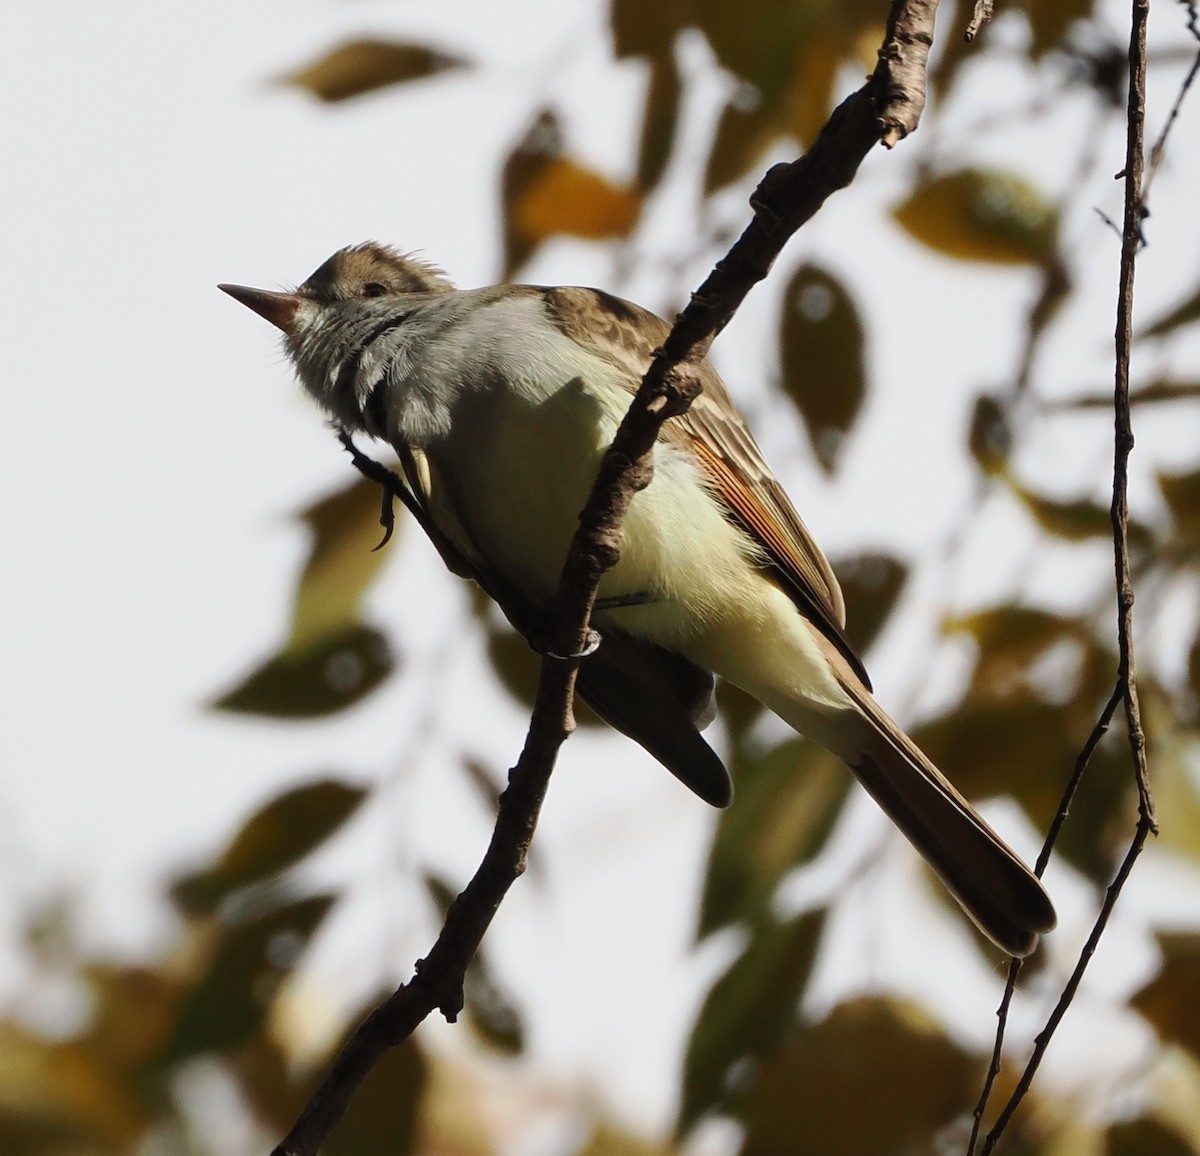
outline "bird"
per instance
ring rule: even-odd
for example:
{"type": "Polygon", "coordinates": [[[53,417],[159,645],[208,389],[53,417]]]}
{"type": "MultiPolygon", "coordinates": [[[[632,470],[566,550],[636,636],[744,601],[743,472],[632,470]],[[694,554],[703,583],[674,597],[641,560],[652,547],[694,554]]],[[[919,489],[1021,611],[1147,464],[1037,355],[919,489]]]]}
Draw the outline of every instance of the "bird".
{"type": "MultiPolygon", "coordinates": [[[[634,499],[623,523],[620,559],[602,580],[592,621],[601,645],[580,666],[577,691],[604,720],[637,742],[706,802],[728,806],[733,788],[723,761],[700,733],[713,717],[715,677],[736,684],[801,734],[838,756],[917,850],[983,934],[1010,956],[1026,956],[1056,923],[1055,909],[1040,881],[876,701],[866,669],[846,636],[844,598],[832,568],[774,476],[721,378],[706,359],[699,368],[702,389],[686,412],[665,422],[655,446],[653,480],[634,499]]],[[[299,382],[337,426],[389,443],[398,455],[410,493],[461,572],[474,577],[527,639],[535,640],[603,455],[670,325],[650,311],[596,288],[505,284],[460,291],[437,266],[384,244],[370,241],[338,250],[291,293],[223,283],[219,288],[278,327],[299,382]]]]}

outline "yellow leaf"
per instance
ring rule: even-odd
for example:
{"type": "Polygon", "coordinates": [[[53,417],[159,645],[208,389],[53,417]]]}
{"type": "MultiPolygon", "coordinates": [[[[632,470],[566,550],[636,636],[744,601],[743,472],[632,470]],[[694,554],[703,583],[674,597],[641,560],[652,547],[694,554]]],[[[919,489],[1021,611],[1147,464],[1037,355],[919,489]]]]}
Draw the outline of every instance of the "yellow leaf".
{"type": "Polygon", "coordinates": [[[902,203],[893,209],[893,216],[916,240],[951,258],[1001,264],[1037,264],[1045,261],[1054,253],[1058,221],[1057,209],[1024,179],[1008,171],[963,169],[925,181],[902,203]]]}
{"type": "Polygon", "coordinates": [[[532,179],[514,206],[514,223],[518,232],[530,241],[538,241],[553,235],[569,235],[595,240],[627,236],[637,222],[641,204],[639,193],[632,187],[615,185],[593,171],[568,158],[555,158],[547,163],[532,179]]]}
{"type": "Polygon", "coordinates": [[[317,61],[282,78],[284,83],[305,89],[322,101],[336,102],[393,84],[424,78],[451,69],[464,67],[468,61],[422,45],[359,39],[339,46],[317,61]]]}

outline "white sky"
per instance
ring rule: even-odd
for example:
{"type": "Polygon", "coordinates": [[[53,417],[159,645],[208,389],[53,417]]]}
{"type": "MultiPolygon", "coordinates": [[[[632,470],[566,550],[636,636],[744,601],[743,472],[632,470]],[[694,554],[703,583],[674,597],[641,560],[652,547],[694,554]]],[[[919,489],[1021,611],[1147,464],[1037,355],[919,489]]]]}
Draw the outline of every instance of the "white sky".
{"type": "MultiPolygon", "coordinates": [[[[425,548],[399,549],[371,598],[371,616],[392,633],[409,671],[440,654],[446,664],[437,687],[397,678],[362,706],[330,722],[274,726],[205,712],[203,705],[282,642],[304,536],[290,514],[349,478],[349,466],[315,412],[300,399],[268,327],[214,289],[219,280],[269,286],[299,281],[337,247],[371,237],[422,250],[465,286],[495,280],[500,264],[493,188],[503,155],[544,100],[561,103],[577,153],[619,180],[631,166],[641,71],[610,63],[601,4],[247,0],[184,4],[63,2],[7,6],[0,23],[5,276],[0,284],[7,380],[0,434],[0,694],[0,994],[30,983],[16,937],[29,904],[67,887],[76,894],[89,948],[138,954],[170,940],[160,898],[163,873],[196,864],[258,803],[295,781],[329,770],[388,787],[323,860],[322,877],[351,890],[313,953],[308,989],[337,1008],[407,971],[430,937],[417,894],[397,881],[396,864],[429,862],[462,879],[478,859],[487,830],[482,810],[438,764],[467,749],[499,772],[516,757],[524,719],[479,672],[479,637],[461,626],[462,595],[425,548]],[[482,69],[328,108],[267,81],[359,32],[426,40],[481,61],[482,69]],[[405,759],[406,739],[431,716],[436,740],[416,761],[405,759]]],[[[539,835],[540,873],[522,882],[499,918],[494,945],[511,985],[539,1000],[534,1042],[568,1084],[591,1088],[643,1128],[670,1118],[663,1085],[697,997],[730,945],[684,959],[711,815],[626,741],[579,735],[566,750],[539,835]]],[[[897,199],[907,172],[904,147],[868,161],[869,183],[837,198],[791,248],[832,264],[869,303],[875,392],[833,483],[816,472],[794,420],[766,420],[756,388],[770,369],[772,306],[784,277],[764,287],[718,346],[718,360],[814,532],[831,555],[870,545],[918,559],[934,550],[968,503],[971,470],[957,454],[972,398],[1011,362],[1007,318],[1029,295],[1027,276],[969,269],[915,251],[873,208],[897,199]]],[[[871,666],[882,699],[908,718],[944,700],[964,657],[952,646],[933,653],[938,603],[981,604],[1014,588],[1063,603],[1111,578],[1105,554],[1048,554],[1010,505],[989,505],[958,573],[923,573],[871,666]]],[[[1164,239],[1141,262],[1146,317],[1173,303],[1195,271],[1200,225],[1168,200],[1170,179],[1194,190],[1196,157],[1179,151],[1151,223],[1164,239]]],[[[1021,465],[1065,496],[1107,488],[1107,420],[1104,416],[1046,429],[1021,465]]],[[[1053,393],[1106,388],[1113,280],[1099,263],[1070,344],[1048,354],[1053,393]]],[[[607,252],[567,242],[549,247],[527,273],[530,280],[598,283],[668,311],[680,290],[651,264],[619,283],[607,252]]],[[[1178,428],[1179,414],[1142,424],[1134,501],[1151,501],[1150,463],[1192,464],[1198,430],[1178,428]]],[[[996,978],[972,972],[962,934],[935,932],[968,1001],[964,1029],[980,1042],[990,1029],[996,978]]],[[[668,192],[646,228],[655,255],[692,254],[696,225],[685,203],[668,192]]],[[[1066,161],[1027,155],[1029,139],[1010,132],[989,140],[990,155],[1066,180],[1066,161]]],[[[684,46],[685,68],[706,76],[688,124],[701,126],[723,87],[696,40],[684,46]]],[[[1089,214],[1067,230],[1115,262],[1116,246],[1089,214]]],[[[883,822],[863,803],[838,837],[879,839],[883,822]]],[[[865,932],[848,927],[848,944],[905,943],[904,921],[865,932]]],[[[674,187],[682,191],[703,142],[693,129],[677,157],[674,187]]],[[[1105,172],[1120,168],[1119,128],[1101,138],[1105,172]]],[[[744,189],[720,204],[723,220],[744,220],[744,189]]],[[[1090,125],[1067,109],[1060,119],[1064,141],[1090,125]]],[[[1012,811],[999,810],[1023,851],[1031,846],[1012,811]]],[[[900,985],[936,997],[937,985],[914,974],[900,985]]],[[[698,284],[712,255],[689,263],[685,281],[698,284]]],[[[1195,108],[1178,132],[1195,140],[1195,108]]],[[[1118,215],[1116,185],[1101,206],[1118,215]]]]}

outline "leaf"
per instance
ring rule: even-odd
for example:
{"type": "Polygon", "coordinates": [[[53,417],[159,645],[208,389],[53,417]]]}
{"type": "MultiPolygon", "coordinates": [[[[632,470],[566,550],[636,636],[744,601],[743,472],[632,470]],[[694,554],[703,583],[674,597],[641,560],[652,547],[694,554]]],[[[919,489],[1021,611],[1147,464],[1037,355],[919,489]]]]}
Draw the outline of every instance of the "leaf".
{"type": "Polygon", "coordinates": [[[1111,516],[1108,507],[1086,499],[1071,501],[1060,501],[1041,496],[1013,481],[1011,485],[1013,493],[1018,497],[1040,527],[1046,532],[1069,541],[1079,542],[1095,538],[1112,538],[1111,516]]]}
{"type": "Polygon", "coordinates": [[[863,327],[855,301],[844,284],[829,271],[807,262],[796,269],[783,293],[779,352],[783,389],[796,405],[803,419],[815,455],[826,473],[832,473],[843,441],[860,412],[866,389],[863,327]]]}
{"type": "Polygon", "coordinates": [[[970,451],[981,471],[987,476],[1001,476],[1005,473],[1013,442],[1012,430],[1004,404],[996,398],[986,395],[981,395],[976,398],[971,420],[968,442],[970,451]]]}
{"type": "Polygon", "coordinates": [[[336,832],[356,811],[368,793],[365,789],[329,778],[288,790],[257,810],[244,824],[212,866],[176,881],[171,888],[172,899],[187,915],[211,913],[231,891],[266,879],[298,862],[336,832]]]}
{"type": "Polygon", "coordinates": [[[1200,320],[1200,288],[1195,293],[1151,325],[1138,336],[1143,338],[1163,336],[1177,329],[1200,320]]]}
{"type": "Polygon", "coordinates": [[[720,115],[704,173],[703,192],[708,196],[741,178],[756,167],[774,143],[786,135],[786,130],[779,122],[778,110],[761,99],[753,89],[742,89],[731,98],[720,115]]]}
{"type": "Polygon", "coordinates": [[[965,168],[924,181],[892,212],[895,219],[915,239],[933,250],[953,258],[999,264],[1038,264],[1046,262],[1055,252],[1058,218],[1057,209],[1023,178],[1006,171],[965,168]]]}
{"type": "Polygon", "coordinates": [[[813,19],[807,5],[796,3],[781,3],[777,0],[744,0],[736,5],[720,0],[693,0],[693,19],[705,35],[714,53],[723,66],[759,90],[768,102],[783,91],[792,77],[803,37],[813,25],[813,19]]]}
{"type": "Polygon", "coordinates": [[[1103,1156],[1196,1156],[1196,1149],[1178,1133],[1167,1125],[1150,1117],[1145,1116],[1115,1124],[1108,1129],[1103,1156]]]}
{"type": "Polygon", "coordinates": [[[794,739],[781,743],[758,758],[740,757],[731,766],[738,803],[721,814],[711,849],[701,905],[698,933],[700,939],[723,927],[742,920],[758,921],[764,918],[777,885],[790,870],[810,860],[821,850],[850,788],[850,775],[836,757],[804,740],[794,739]]]}
{"type": "MultiPolygon", "coordinates": [[[[1200,381],[1177,381],[1160,378],[1143,387],[1131,391],[1129,399],[1131,406],[1200,399],[1200,381]]],[[[1113,396],[1111,392],[1088,395],[1059,403],[1051,408],[1076,409],[1098,409],[1111,410],[1113,406],[1113,396]]]]}
{"type": "Polygon", "coordinates": [[[294,604],[292,629],[287,650],[298,655],[359,623],[361,600],[387,559],[386,552],[374,550],[381,538],[380,519],[381,497],[379,485],[362,478],[311,505],[300,516],[312,535],[309,555],[302,570],[294,604]]]}
{"type": "Polygon", "coordinates": [[[92,962],[81,969],[91,997],[92,1012],[83,1042],[108,1069],[128,1073],[136,1072],[161,1051],[172,1030],[179,1000],[179,983],[165,972],[143,967],[92,962]]]}
{"type": "Polygon", "coordinates": [[[1024,676],[1032,664],[1054,647],[1064,642],[1090,641],[1085,626],[1081,620],[1031,607],[1008,604],[970,615],[948,620],[943,627],[947,633],[963,632],[971,635],[979,646],[979,653],[972,679],[971,696],[975,701],[1000,700],[1011,694],[1014,688],[1025,688],[1024,676]]]}
{"type": "Polygon", "coordinates": [[[862,997],[837,1005],[824,1021],[807,1026],[760,1068],[747,1092],[733,1103],[733,1113],[746,1128],[742,1156],[779,1156],[798,1153],[819,1153],[823,1156],[894,1156],[898,1153],[935,1151],[934,1136],[972,1104],[980,1066],[946,1036],[927,1016],[898,1001],[879,997],[862,997]]]}
{"type": "Polygon", "coordinates": [[[674,144],[678,127],[682,85],[674,54],[668,50],[651,58],[649,83],[646,94],[638,156],[636,182],[638,189],[644,194],[656,187],[665,172],[674,144]]]}
{"type": "Polygon", "coordinates": [[[620,60],[639,55],[657,56],[670,51],[679,32],[689,24],[686,0],[659,0],[649,5],[642,0],[611,0],[610,11],[615,56],[620,60]]]}
{"type": "MultiPolygon", "coordinates": [[[[320,1149],[327,1156],[404,1156],[415,1151],[424,1095],[429,1082],[429,1065],[414,1037],[410,1037],[390,1048],[355,1091],[344,1115],[320,1149]]],[[[361,1017],[349,1021],[355,1026],[361,1017]]]]}
{"type": "Polygon", "coordinates": [[[426,78],[446,71],[466,67],[469,61],[420,44],[360,39],[342,44],[318,60],[282,78],[283,83],[304,89],[324,102],[337,102],[396,84],[426,78]]]}
{"type": "Polygon", "coordinates": [[[269,660],[249,675],[241,684],[227,692],[212,704],[216,709],[288,719],[320,717],[344,710],[358,702],[383,682],[395,667],[387,640],[378,630],[359,624],[324,640],[299,654],[287,651],[269,660]]]}
{"type": "Polygon", "coordinates": [[[865,553],[837,560],[833,565],[843,593],[847,609],[847,633],[856,652],[862,655],[868,650],[894,609],[908,577],[908,567],[896,558],[881,553],[865,553]]]}
{"type": "Polygon", "coordinates": [[[1027,6],[1026,13],[1031,29],[1030,57],[1034,60],[1039,60],[1049,52],[1059,46],[1074,22],[1090,18],[1094,5],[1094,0],[1039,0],[1027,6]]]}
{"type": "Polygon", "coordinates": [[[731,1077],[739,1064],[748,1059],[763,1060],[781,1045],[796,1023],[799,1002],[810,975],[825,926],[825,909],[809,911],[783,924],[767,920],[755,927],[744,951],[711,988],[696,1019],[685,1056],[681,1107],[676,1127],[677,1134],[686,1134],[701,1117],[722,1110],[731,1090],[731,1077]]]}
{"type": "Polygon", "coordinates": [[[238,1048],[255,1037],[262,1029],[270,1003],[336,900],[334,895],[323,894],[292,901],[245,920],[220,928],[204,973],[186,995],[179,1012],[173,1037],[161,1059],[173,1062],[197,1054],[238,1048]]]}
{"type": "Polygon", "coordinates": [[[718,712],[730,735],[733,744],[736,749],[754,722],[762,715],[765,709],[757,700],[731,683],[719,679],[716,684],[715,692],[718,712]]]}
{"type": "Polygon", "coordinates": [[[1189,1050],[1195,1057],[1200,1058],[1200,934],[1193,932],[1176,933],[1160,932],[1157,937],[1163,956],[1163,962],[1157,975],[1130,998],[1130,1005],[1150,1023],[1164,1042],[1177,1044],[1189,1050]]]}
{"type": "Polygon", "coordinates": [[[591,240],[597,240],[628,236],[637,222],[641,206],[640,194],[635,188],[617,185],[565,156],[548,161],[532,176],[519,198],[512,204],[512,228],[530,244],[537,244],[553,235],[569,235],[591,240]]]}
{"type": "Polygon", "coordinates": [[[1160,491],[1169,509],[1178,531],[1189,538],[1200,538],[1200,471],[1180,474],[1159,474],[1157,479],[1160,491]]]}
{"type": "Polygon", "coordinates": [[[501,202],[503,218],[505,255],[504,262],[504,280],[511,279],[517,270],[528,261],[539,245],[541,239],[528,237],[517,225],[516,211],[532,184],[553,161],[561,156],[564,147],[560,120],[552,109],[542,109],[505,160],[500,179],[501,202]]]}
{"type": "Polygon", "coordinates": [[[0,1086],[0,1137],[11,1156],[53,1156],[70,1153],[122,1153],[138,1150],[150,1121],[134,1087],[122,1072],[113,1069],[88,1044],[75,1041],[53,1041],[40,1038],[9,1020],[0,1021],[0,1058],[3,1062],[3,1082],[0,1086]]]}

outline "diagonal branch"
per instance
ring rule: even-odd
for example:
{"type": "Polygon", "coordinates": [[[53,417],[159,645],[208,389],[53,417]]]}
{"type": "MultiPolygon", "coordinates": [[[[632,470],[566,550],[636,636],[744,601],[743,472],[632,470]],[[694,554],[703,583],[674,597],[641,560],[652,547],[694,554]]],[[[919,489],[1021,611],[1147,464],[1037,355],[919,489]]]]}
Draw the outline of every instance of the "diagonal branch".
{"type": "Polygon", "coordinates": [[[573,729],[573,691],[579,663],[589,646],[589,624],[599,582],[619,556],[621,522],[635,494],[649,483],[652,473],[651,452],[663,422],[685,410],[700,389],[695,368],[754,283],[764,278],[786,242],[834,191],[850,183],[867,153],[879,142],[891,144],[915,129],[924,101],[924,60],[931,40],[936,0],[893,0],[885,41],[873,77],[838,107],[804,158],[771,169],[751,200],[755,215],[744,233],[694,296],[655,357],[602,465],[569,552],[553,607],[548,636],[550,655],[544,659],[527,740],[501,799],[491,841],[476,875],[449,908],[440,935],[412,978],[370,1014],[349,1039],[274,1156],[313,1156],[344,1112],[360,1082],[389,1049],[402,1041],[436,1008],[452,1021],[461,1009],[463,976],[508,888],[521,873],[558,750],[573,729]]]}

